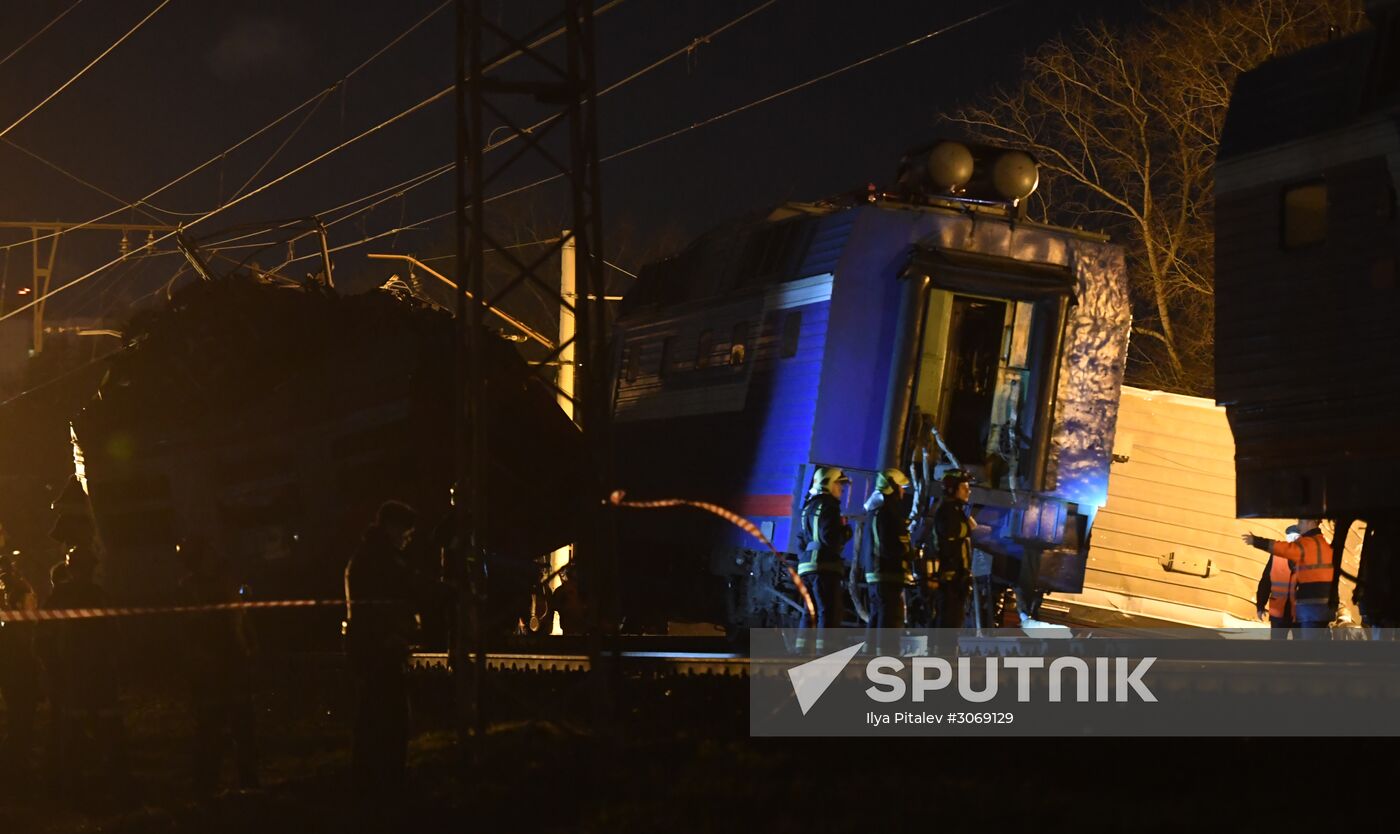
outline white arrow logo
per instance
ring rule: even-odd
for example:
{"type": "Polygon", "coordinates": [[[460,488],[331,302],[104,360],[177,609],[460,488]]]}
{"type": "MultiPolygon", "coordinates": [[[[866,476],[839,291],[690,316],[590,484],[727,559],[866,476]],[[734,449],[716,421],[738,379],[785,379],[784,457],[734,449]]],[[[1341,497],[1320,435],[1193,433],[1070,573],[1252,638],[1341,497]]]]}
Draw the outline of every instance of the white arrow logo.
{"type": "Polygon", "coordinates": [[[864,646],[863,642],[851,647],[816,659],[788,670],[788,674],[803,715],[813,706],[845,668],[849,662],[864,646]]]}

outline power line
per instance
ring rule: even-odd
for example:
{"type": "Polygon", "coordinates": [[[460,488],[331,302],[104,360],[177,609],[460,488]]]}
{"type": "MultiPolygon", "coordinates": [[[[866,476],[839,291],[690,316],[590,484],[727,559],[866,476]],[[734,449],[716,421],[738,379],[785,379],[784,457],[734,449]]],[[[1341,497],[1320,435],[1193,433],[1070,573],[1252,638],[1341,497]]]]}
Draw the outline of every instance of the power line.
{"type": "MultiPolygon", "coordinates": [[[[363,139],[417,112],[443,98],[453,91],[454,87],[450,86],[433,95],[324,152],[245,194],[212,210],[189,223],[183,228],[190,228],[213,217],[234,206],[249,199],[363,139]]],[[[86,280],[121,261],[123,257],[118,257],[0,316],[0,322],[25,311],[86,280]]],[[[566,27],[560,27],[527,45],[529,49],[534,49],[566,33],[566,27]]],[[[484,72],[496,69],[525,53],[521,50],[516,50],[484,68],[484,72]]],[[[613,8],[626,0],[612,0],[595,10],[595,16],[613,8]]],[[[170,232],[151,242],[152,247],[173,237],[176,232],[170,232]]],[[[162,6],[170,1],[164,0],[162,6]]]]}
{"type": "MultiPolygon", "coordinates": [[[[537,240],[508,245],[494,249],[488,249],[484,250],[483,254],[489,254],[498,252],[502,250],[510,250],[534,246],[551,244],[559,242],[560,238],[556,237],[551,237],[537,240]]],[[[417,259],[423,262],[428,262],[440,260],[453,259],[457,258],[455,254],[439,256],[417,259]]]]}
{"type": "Polygon", "coordinates": [[[36,161],[85,187],[121,204],[124,209],[131,206],[130,202],[77,175],[33,151],[6,137],[0,138],[2,142],[36,161]]]}
{"type": "MultiPolygon", "coordinates": [[[[348,147],[444,99],[454,91],[456,85],[450,85],[442,90],[403,110],[366,130],[254,189],[246,194],[212,211],[187,225],[193,226],[236,204],[252,197],[276,185],[348,147]]],[[[528,46],[535,49],[566,33],[565,27],[560,27],[552,32],[542,36],[528,46]]],[[[520,56],[523,52],[518,50],[505,56],[483,69],[483,73],[493,71],[520,56]]],[[[625,0],[613,0],[594,12],[600,14],[620,4],[625,0]]]]}
{"type": "Polygon", "coordinates": [[[7,127],[0,131],[0,137],[4,137],[20,124],[60,94],[79,79],[89,70],[139,30],[153,17],[172,1],[170,0],[161,0],[158,5],[133,27],[55,90],[23,115],[17,119],[7,127]]]}
{"type": "Polygon", "coordinates": [[[182,212],[163,208],[150,203],[151,199],[226,157],[243,146],[257,139],[267,132],[309,106],[316,104],[345,83],[413,31],[420,27],[449,4],[449,0],[441,4],[383,47],[332,84],[227,148],[186,172],[149,193],[134,204],[129,204],[79,224],[75,224],[63,232],[50,233],[27,240],[4,245],[0,249],[6,250],[39,242],[69,231],[80,229],[89,224],[100,222],[138,205],[145,205],[164,214],[179,216],[203,217],[205,212],[182,212]]]}
{"type": "MultiPolygon", "coordinates": [[[[697,37],[655,61],[611,84],[598,93],[596,97],[602,97],[645,75],[679,57],[692,54],[696,48],[775,4],[779,0],[767,0],[704,35],[697,37]]],[[[447,163],[403,181],[400,186],[411,183],[399,191],[325,224],[329,228],[371,210],[387,201],[403,195],[408,191],[423,185],[453,170],[455,163],[447,163]]],[[[381,195],[399,187],[393,186],[371,195],[354,200],[319,214],[324,215],[381,195]]],[[[532,134],[561,117],[556,114],[545,118],[524,129],[523,133],[532,134]]],[[[495,143],[488,143],[482,152],[492,152],[518,138],[520,134],[513,134],[495,143]]],[[[311,255],[289,259],[282,266],[320,254],[311,255]]],[[[400,227],[394,232],[410,230],[422,224],[400,227]]],[[[362,242],[367,242],[386,235],[378,235],[362,242]]]]}
{"type": "Polygon", "coordinates": [[[638,279],[637,275],[605,259],[602,259],[603,264],[617,271],[634,279],[638,279]]]}
{"type": "Polygon", "coordinates": [[[306,125],[319,109],[321,105],[331,94],[333,90],[325,90],[316,100],[314,105],[310,108],[302,119],[254,172],[230,195],[229,200],[235,199],[257,179],[306,125]]]}
{"type": "Polygon", "coordinates": [[[1020,0],[1015,0],[932,31],[906,42],[886,49],[852,63],[802,82],[688,126],[657,137],[600,159],[601,163],[623,156],[681,134],[709,125],[846,72],[946,33],[1017,4],[1020,0]]]}
{"type": "MultiPolygon", "coordinates": [[[[891,47],[847,65],[682,128],[660,135],[599,159],[600,163],[614,160],[671,138],[714,123],[886,56],[941,35],[1016,4],[1020,0],[1016,0],[932,31],[904,43],[891,47]]],[[[367,243],[394,234],[432,224],[454,214],[455,209],[422,220],[332,248],[331,253],[367,243]]],[[[554,174],[487,198],[486,203],[497,201],[563,178],[564,174],[554,174]]],[[[315,253],[285,261],[281,266],[321,254],[315,253]]]]}
{"type": "MultiPolygon", "coordinates": [[[[449,162],[370,195],[358,198],[328,210],[316,213],[320,217],[367,200],[374,201],[360,209],[325,223],[325,228],[330,228],[351,218],[368,212],[388,201],[404,195],[407,191],[425,184],[453,170],[456,164],[449,162]],[[386,198],[374,200],[387,193],[386,198]],[[401,186],[407,186],[400,190],[396,190],[401,186]]],[[[611,85],[597,94],[599,98],[644,75],[679,56],[689,54],[699,45],[779,1],[767,0],[758,6],[743,14],[704,36],[693,39],[686,45],[611,85]]],[[[556,114],[543,119],[525,129],[524,133],[534,133],[561,117],[556,114]]],[[[482,151],[487,152],[493,151],[518,138],[518,134],[513,134],[496,143],[489,143],[482,151]]],[[[615,6],[620,0],[616,0],[599,8],[595,14],[599,14],[615,6]]],[[[449,88],[438,93],[434,100],[451,92],[454,88],[449,88]]],[[[296,257],[283,262],[283,266],[306,258],[296,257]]],[[[503,61],[484,69],[489,72],[501,65],[503,61]]],[[[539,39],[532,47],[548,41],[550,37],[539,39]]],[[[232,239],[241,240],[252,235],[232,239]]],[[[319,256],[315,253],[306,257],[319,256]]]]}
{"type": "Polygon", "coordinates": [[[76,0],[74,2],[47,23],[4,57],[0,59],[0,65],[4,64],[42,35],[61,20],[70,12],[80,4],[83,0],[76,0]]]}

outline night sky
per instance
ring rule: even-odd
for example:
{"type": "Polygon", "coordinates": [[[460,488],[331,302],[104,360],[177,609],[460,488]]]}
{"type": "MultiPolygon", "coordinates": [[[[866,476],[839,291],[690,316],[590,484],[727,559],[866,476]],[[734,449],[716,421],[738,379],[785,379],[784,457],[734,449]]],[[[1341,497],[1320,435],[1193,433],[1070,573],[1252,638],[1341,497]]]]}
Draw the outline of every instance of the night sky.
{"type": "MultiPolygon", "coordinates": [[[[605,239],[617,260],[684,242],[726,218],[791,199],[812,199],[891,180],[900,152],[935,135],[937,114],[998,84],[1014,83],[1023,53],[1078,22],[1099,17],[1122,21],[1142,14],[1141,3],[1118,0],[1045,0],[1012,4],[966,26],[745,112],[604,164],[605,239]]],[[[195,166],[321,91],[438,6],[441,0],[175,0],[59,97],[4,136],[126,201],[135,199],[195,166]]],[[[999,5],[987,2],[779,0],[706,44],[600,99],[600,152],[608,154],[729,110],[999,5]]],[[[323,100],[298,131],[306,110],[152,201],[167,222],[189,221],[225,200],[287,142],[252,185],[275,177],[450,85],[453,56],[451,5],[323,100]]],[[[451,161],[453,152],[451,96],[197,226],[201,233],[240,223],[320,213],[451,161]]],[[[158,0],[83,0],[52,28],[0,66],[0,129],[20,116],[145,16],[158,0]]],[[[754,8],[763,0],[625,0],[598,19],[599,79],[603,87],[754,8]]],[[[119,206],[0,142],[0,220],[84,220],[119,206]]],[[[333,246],[451,210],[451,177],[446,176],[331,229],[333,246]]],[[[181,264],[177,254],[138,264],[122,277],[107,274],[52,308],[119,315],[132,297],[162,283],[181,264]]],[[[342,251],[334,258],[341,286],[360,288],[397,270],[362,260],[365,250],[437,255],[450,250],[450,221],[342,251]]],[[[73,4],[74,0],[27,0],[0,4],[0,58],[73,4]]],[[[519,222],[519,240],[557,225],[562,188],[556,183],[496,205],[519,222]]],[[[89,232],[67,236],[59,256],[58,282],[69,280],[116,255],[117,234],[89,232]]],[[[493,0],[487,11],[517,29],[554,4],[493,0]]],[[[7,309],[16,305],[15,287],[28,282],[29,247],[11,249],[7,309]]],[[[506,174],[500,189],[530,182],[550,171],[533,165],[506,174]]],[[[150,218],[130,209],[111,219],[148,223],[150,218]]],[[[0,231],[3,242],[26,240],[27,231],[0,231]]],[[[260,260],[267,267],[280,261],[280,248],[260,260]]],[[[543,112],[523,105],[521,119],[543,112]]]]}

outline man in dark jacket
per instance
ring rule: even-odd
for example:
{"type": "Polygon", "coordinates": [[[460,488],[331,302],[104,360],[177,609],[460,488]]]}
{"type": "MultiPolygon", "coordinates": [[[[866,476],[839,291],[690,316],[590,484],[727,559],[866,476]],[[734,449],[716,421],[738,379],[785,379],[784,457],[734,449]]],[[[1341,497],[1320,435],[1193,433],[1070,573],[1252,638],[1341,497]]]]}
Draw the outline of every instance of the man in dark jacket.
{"type": "MultiPolygon", "coordinates": [[[[244,610],[219,610],[191,614],[181,625],[185,671],[189,681],[196,728],[192,775],[197,792],[207,793],[218,789],[226,730],[233,745],[239,787],[246,790],[258,787],[251,661],[255,642],[244,610]]],[[[224,574],[209,545],[196,537],[181,542],[177,552],[188,574],[181,582],[181,593],[184,603],[197,606],[238,603],[239,594],[224,574]]]]}
{"type": "Polygon", "coordinates": [[[799,560],[797,571],[813,600],[816,614],[815,623],[804,609],[794,647],[801,654],[812,648],[819,654],[825,650],[826,640],[825,628],[840,628],[843,618],[843,600],[841,582],[843,563],[842,552],[852,533],[841,512],[840,497],[850,480],[839,467],[816,467],[809,496],[802,509],[795,541],[799,560]],[[809,644],[809,629],[816,628],[815,640],[809,644]]]}
{"type": "Polygon", "coordinates": [[[875,490],[865,504],[870,520],[872,534],[870,555],[865,568],[865,580],[869,589],[870,611],[866,642],[867,651],[883,654],[897,654],[899,650],[899,637],[905,624],[903,590],[910,576],[910,543],[904,494],[911,481],[901,472],[893,468],[882,471],[876,478],[875,490]]]}
{"type": "Polygon", "coordinates": [[[403,555],[418,519],[414,510],[402,502],[388,501],[379,508],[375,523],[367,529],[361,545],[346,567],[345,580],[347,611],[346,648],[356,687],[357,712],[354,729],[353,764],[354,787],[359,794],[397,792],[403,788],[408,737],[408,704],[405,669],[415,629],[415,602],[419,582],[403,555]]]}
{"type": "MultiPolygon", "coordinates": [[[[1270,555],[1266,558],[1256,595],[1258,613],[1261,618],[1267,613],[1271,626],[1271,636],[1275,639],[1286,639],[1294,627],[1294,610],[1295,570],[1292,563],[1282,557],[1270,555]]],[[[1298,538],[1299,530],[1296,525],[1290,525],[1286,531],[1286,540],[1291,543],[1298,538]]]]}

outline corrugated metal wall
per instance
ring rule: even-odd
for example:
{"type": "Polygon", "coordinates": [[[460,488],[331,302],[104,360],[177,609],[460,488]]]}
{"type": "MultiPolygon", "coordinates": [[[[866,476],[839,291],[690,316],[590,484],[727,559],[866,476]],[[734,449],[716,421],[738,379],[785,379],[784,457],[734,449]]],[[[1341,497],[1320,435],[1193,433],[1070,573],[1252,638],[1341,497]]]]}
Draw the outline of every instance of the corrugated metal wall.
{"type": "MultiPolygon", "coordinates": [[[[1224,410],[1209,400],[1123,387],[1114,457],[1110,475],[1107,504],[1099,511],[1093,528],[1084,595],[1055,595],[1052,600],[1160,620],[1209,627],[1226,627],[1255,619],[1255,593],[1265,558],[1262,552],[1244,545],[1239,536],[1245,531],[1281,540],[1292,519],[1235,519],[1234,443],[1224,410]],[[1170,553],[1177,563],[1211,564],[1209,577],[1164,568],[1162,561],[1170,553]]],[[[1354,527],[1348,539],[1350,570],[1354,571],[1360,530],[1354,527]]],[[[1343,602],[1350,601],[1350,590],[1343,588],[1343,602]]]]}

